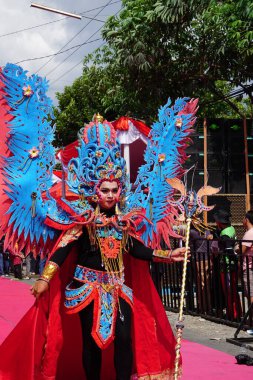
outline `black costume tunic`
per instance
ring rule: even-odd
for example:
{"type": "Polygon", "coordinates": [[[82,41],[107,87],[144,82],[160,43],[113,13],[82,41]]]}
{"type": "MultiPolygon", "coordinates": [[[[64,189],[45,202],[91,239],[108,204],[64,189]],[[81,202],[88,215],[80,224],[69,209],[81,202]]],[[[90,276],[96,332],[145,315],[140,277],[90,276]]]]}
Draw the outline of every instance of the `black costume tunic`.
{"type": "MultiPolygon", "coordinates": [[[[119,297],[119,311],[115,322],[114,363],[118,379],[129,380],[131,373],[133,357],[131,334],[131,309],[128,303],[123,299],[119,297]]],[[[92,330],[94,315],[94,305],[93,302],[79,312],[82,329],[83,343],[83,364],[86,374],[87,380],[99,380],[101,368],[101,351],[95,342],[92,337],[92,330]]],[[[78,251],[77,265],[97,271],[106,271],[102,263],[101,253],[99,248],[95,249],[91,246],[88,232],[85,226],[82,234],[77,240],[57,249],[50,259],[50,260],[61,266],[74,245],[78,251]]],[[[145,246],[139,241],[131,236],[129,236],[126,248],[129,254],[139,259],[152,261],[153,250],[145,246]]],[[[71,285],[75,287],[80,287],[80,282],[74,280],[71,285]]],[[[114,215],[107,211],[105,215],[109,216],[114,215]]]]}
{"type": "MultiPolygon", "coordinates": [[[[83,232],[77,241],[74,241],[63,247],[58,248],[52,256],[50,260],[61,266],[74,245],[77,245],[78,257],[77,261],[77,265],[83,266],[88,268],[101,271],[105,271],[105,269],[102,265],[101,253],[99,248],[95,250],[91,248],[88,231],[87,231],[86,227],[83,227],[83,232]]],[[[145,246],[139,241],[133,237],[129,236],[127,247],[128,253],[136,258],[144,260],[152,261],[153,250],[145,246]]],[[[108,212],[107,209],[104,213],[108,218],[114,214],[109,210],[108,212]]]]}

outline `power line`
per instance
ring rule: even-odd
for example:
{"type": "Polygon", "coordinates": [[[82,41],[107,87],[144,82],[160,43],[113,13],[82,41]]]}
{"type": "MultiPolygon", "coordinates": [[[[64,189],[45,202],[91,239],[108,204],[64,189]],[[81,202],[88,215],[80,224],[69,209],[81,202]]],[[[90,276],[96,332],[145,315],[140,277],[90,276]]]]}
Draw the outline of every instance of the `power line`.
{"type": "MultiPolygon", "coordinates": [[[[55,80],[51,82],[51,86],[54,82],[55,83],[61,79],[63,77],[73,70],[79,65],[83,62],[83,57],[81,61],[80,61],[67,71],[64,73],[59,77],[55,80]]],[[[105,43],[104,41],[97,49],[101,48],[105,43]]]]}
{"type": "MultiPolygon", "coordinates": [[[[54,82],[55,83],[60,80],[60,79],[66,75],[74,69],[80,64],[83,62],[83,57],[81,61],[80,61],[64,73],[59,77],[53,81],[51,82],[51,86],[54,82]]],[[[120,12],[122,8],[121,8],[113,15],[115,16],[120,12]]],[[[106,43],[107,42],[103,42],[97,49],[98,49],[106,43]]]]}
{"type": "Polygon", "coordinates": [[[215,103],[229,99],[237,98],[237,97],[245,94],[246,92],[246,90],[250,90],[253,89],[253,85],[247,85],[246,84],[245,89],[238,89],[233,91],[226,95],[221,96],[219,99],[214,100],[207,102],[204,103],[206,104],[210,104],[215,103]]]}
{"type": "MultiPolygon", "coordinates": [[[[51,74],[53,72],[59,67],[68,59],[78,50],[79,50],[81,46],[87,43],[89,43],[90,38],[91,38],[101,30],[103,26],[102,26],[92,34],[86,41],[86,42],[77,47],[74,51],[70,54],[62,61],[56,66],[51,70],[45,74],[47,76],[51,74]]],[[[99,38],[100,41],[103,38],[99,38]]]]}
{"type": "MultiPolygon", "coordinates": [[[[82,15],[89,12],[102,8],[104,7],[102,6],[101,6],[88,10],[85,11],[80,13],[80,15],[82,15]]],[[[111,2],[110,5],[116,4],[117,3],[121,3],[121,0],[116,0],[118,1],[111,2]]]]}
{"type": "MultiPolygon", "coordinates": [[[[26,31],[38,28],[51,24],[62,21],[68,18],[69,17],[62,17],[62,18],[52,21],[46,23],[40,24],[30,27],[22,29],[4,34],[0,35],[0,38],[16,34],[26,31]]],[[[80,14],[83,18],[92,19],[92,17],[85,16],[85,14],[98,9],[100,9],[104,6],[99,6],[101,7],[92,8],[92,9],[81,12],[80,14]]],[[[111,3],[110,5],[121,2],[122,1],[118,0],[111,3]]],[[[96,19],[93,18],[94,21],[104,22],[104,20],[96,19]]]]}
{"type": "Polygon", "coordinates": [[[41,24],[31,27],[22,29],[12,32],[7,33],[2,35],[0,35],[0,38],[5,37],[11,35],[17,34],[21,32],[37,28],[47,25],[61,21],[67,18],[68,17],[65,17],[63,18],[49,22],[41,24]]]}
{"type": "Polygon", "coordinates": [[[50,55],[39,57],[31,58],[23,60],[16,62],[15,63],[15,64],[19,64],[24,62],[38,60],[54,56],[65,53],[66,52],[75,48],[80,47],[87,44],[101,40],[102,40],[101,36],[100,38],[95,39],[91,41],[87,41],[81,44],[73,46],[67,49],[50,55]]]}
{"type": "MultiPolygon", "coordinates": [[[[78,35],[94,20],[90,20],[87,24],[70,39],[59,51],[60,52],[78,35]]],[[[112,0],[108,0],[110,1],[105,4],[99,12],[98,11],[94,17],[94,18],[98,16],[99,14],[100,13],[110,4],[112,0]]],[[[51,57],[48,61],[41,66],[36,72],[37,73],[49,63],[55,57],[51,57]]],[[[73,53],[71,55],[75,53],[73,51],[73,53]]],[[[67,59],[66,57],[65,61],[67,59]]],[[[58,66],[55,68],[56,69],[58,66]]],[[[51,72],[50,70],[49,73],[51,72]]]]}

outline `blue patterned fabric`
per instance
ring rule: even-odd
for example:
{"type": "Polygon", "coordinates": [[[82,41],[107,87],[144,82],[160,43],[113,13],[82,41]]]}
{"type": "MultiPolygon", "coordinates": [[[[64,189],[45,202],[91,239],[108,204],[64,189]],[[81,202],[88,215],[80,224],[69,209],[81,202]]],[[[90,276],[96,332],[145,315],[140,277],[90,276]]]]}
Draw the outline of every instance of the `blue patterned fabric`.
{"type": "Polygon", "coordinates": [[[112,336],[114,332],[115,324],[117,309],[117,299],[115,296],[115,288],[110,291],[106,291],[101,287],[99,290],[100,306],[99,310],[100,312],[98,325],[99,325],[98,329],[96,332],[99,337],[100,337],[101,341],[106,342],[112,336]]]}
{"type": "Polygon", "coordinates": [[[75,307],[80,305],[80,303],[83,303],[91,294],[93,290],[94,289],[88,285],[90,284],[85,284],[83,285],[79,288],[71,288],[71,284],[70,284],[66,287],[65,292],[65,300],[64,304],[67,309],[71,309],[75,307]]]}
{"type": "Polygon", "coordinates": [[[122,291],[122,293],[124,293],[127,299],[128,298],[131,302],[132,304],[133,302],[133,293],[132,289],[127,286],[124,284],[123,284],[121,289],[122,291]]]}
{"type": "Polygon", "coordinates": [[[123,284],[124,280],[124,274],[121,272],[111,272],[109,273],[105,271],[101,271],[95,270],[81,266],[82,265],[77,265],[75,269],[74,275],[74,279],[80,282],[84,282],[85,283],[87,282],[94,285],[109,285],[107,284],[118,286],[123,284]]]}
{"type": "MultiPolygon", "coordinates": [[[[96,232],[98,237],[101,238],[105,238],[112,237],[116,239],[121,241],[123,237],[123,231],[118,229],[116,229],[116,227],[112,225],[110,225],[110,229],[107,228],[109,227],[101,227],[97,228],[96,232]]],[[[95,221],[96,225],[98,217],[95,221]]]]}
{"type": "Polygon", "coordinates": [[[124,284],[122,284],[122,279],[117,278],[118,272],[110,274],[106,272],[89,269],[78,265],[75,270],[74,277],[74,281],[80,281],[81,286],[77,288],[73,287],[73,281],[66,287],[65,294],[65,300],[64,304],[68,312],[74,313],[79,311],[94,300],[93,334],[97,336],[102,345],[106,345],[107,342],[113,338],[114,334],[115,325],[118,309],[118,302],[119,296],[124,295],[124,299],[128,300],[129,305],[133,305],[133,294],[132,290],[124,284]]]}

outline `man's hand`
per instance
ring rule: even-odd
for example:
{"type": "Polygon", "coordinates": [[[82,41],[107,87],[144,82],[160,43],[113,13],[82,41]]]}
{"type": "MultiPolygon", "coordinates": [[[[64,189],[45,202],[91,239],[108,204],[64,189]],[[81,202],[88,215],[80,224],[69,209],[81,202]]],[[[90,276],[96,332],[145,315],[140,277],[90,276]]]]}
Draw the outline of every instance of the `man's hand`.
{"type": "Polygon", "coordinates": [[[38,299],[42,294],[48,290],[49,286],[49,285],[46,281],[42,280],[37,280],[33,286],[30,290],[31,290],[31,294],[33,295],[38,299]]]}
{"type": "Polygon", "coordinates": [[[236,243],[234,247],[234,251],[238,253],[240,252],[240,247],[239,243],[236,243]]]}
{"type": "MultiPolygon", "coordinates": [[[[186,251],[186,247],[182,247],[180,248],[175,249],[172,251],[171,258],[173,262],[179,262],[184,260],[185,253],[186,251]]],[[[188,248],[187,254],[187,258],[191,257],[190,256],[190,249],[188,248]]]]}

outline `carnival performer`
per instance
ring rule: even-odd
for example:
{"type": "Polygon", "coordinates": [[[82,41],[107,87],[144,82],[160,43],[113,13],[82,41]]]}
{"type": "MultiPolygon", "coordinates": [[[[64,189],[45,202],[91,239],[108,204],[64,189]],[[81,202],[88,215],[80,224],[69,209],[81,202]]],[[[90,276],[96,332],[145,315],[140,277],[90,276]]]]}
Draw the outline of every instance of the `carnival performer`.
{"type": "Polygon", "coordinates": [[[70,243],[64,241],[51,257],[41,277],[32,288],[32,293],[37,297],[48,290],[50,281],[74,246],[78,247],[78,259],[73,281],[66,289],[65,305],[67,313],[79,313],[82,328],[83,344],[83,365],[85,369],[87,380],[100,380],[102,349],[108,346],[114,337],[114,363],[116,371],[116,379],[123,380],[129,380],[132,374],[133,358],[131,330],[131,310],[133,306],[133,296],[132,291],[124,282],[123,254],[125,251],[137,259],[152,261],[158,258],[170,263],[183,260],[185,248],[164,251],[160,250],[153,250],[144,246],[140,241],[130,235],[126,237],[127,220],[115,213],[115,208],[119,200],[121,184],[118,180],[110,179],[100,182],[97,189],[99,210],[96,217],[94,226],[90,224],[82,228],[80,237],[76,240],[77,234],[70,239],[70,243]]]}
{"type": "Polygon", "coordinates": [[[0,353],[0,379],[9,380],[84,379],[88,380],[158,379],[168,380],[173,379],[175,352],[175,339],[160,299],[156,291],[149,272],[149,263],[156,260],[171,263],[183,260],[186,248],[170,249],[170,236],[177,236],[173,231],[173,223],[178,213],[169,201],[173,196],[173,188],[168,185],[166,178],[183,174],[182,165],[187,157],[184,151],[194,120],[197,102],[179,98],[172,108],[169,103],[159,110],[159,122],[154,124],[145,155],[146,163],[140,168],[135,191],[131,192],[125,163],[112,124],[98,116],[80,131],[77,155],[70,160],[65,171],[67,175],[66,183],[52,186],[51,177],[54,162],[52,145],[53,133],[46,120],[50,103],[45,95],[46,83],[37,76],[27,77],[20,67],[8,63],[1,75],[3,96],[1,105],[9,111],[4,114],[7,120],[3,125],[2,135],[9,134],[5,149],[10,153],[5,155],[2,178],[8,173],[8,183],[0,190],[5,200],[2,206],[3,219],[0,232],[6,234],[5,245],[10,248],[17,243],[23,251],[29,253],[32,247],[51,252],[43,273],[31,290],[37,301],[1,346],[0,353]],[[161,250],[161,240],[167,244],[169,249],[161,250]]]}

